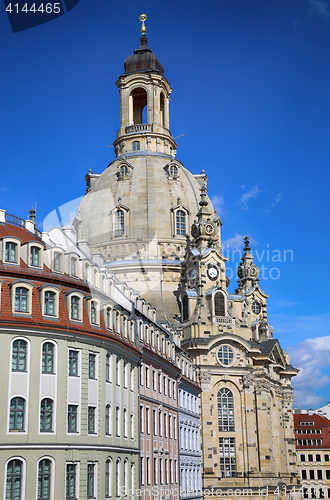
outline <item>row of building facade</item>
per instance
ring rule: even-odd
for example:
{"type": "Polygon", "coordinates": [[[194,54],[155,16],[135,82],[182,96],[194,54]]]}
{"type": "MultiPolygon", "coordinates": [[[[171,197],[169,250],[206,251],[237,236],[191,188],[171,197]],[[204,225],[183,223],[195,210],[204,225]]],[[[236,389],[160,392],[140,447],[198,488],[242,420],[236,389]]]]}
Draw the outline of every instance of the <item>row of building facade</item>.
{"type": "Polygon", "coordinates": [[[0,285],[1,295],[0,310],[1,348],[2,354],[0,399],[4,407],[0,417],[0,431],[3,436],[0,457],[0,489],[8,499],[36,498],[46,500],[85,498],[153,498],[158,494],[167,498],[179,498],[180,487],[182,498],[201,498],[201,463],[199,397],[201,390],[196,380],[196,370],[190,358],[179,346],[179,332],[156,321],[156,311],[134,290],[118,280],[114,275],[100,264],[100,256],[90,256],[87,243],[77,246],[72,229],[55,229],[43,234],[36,230],[33,218],[26,221],[0,211],[0,285]]]}

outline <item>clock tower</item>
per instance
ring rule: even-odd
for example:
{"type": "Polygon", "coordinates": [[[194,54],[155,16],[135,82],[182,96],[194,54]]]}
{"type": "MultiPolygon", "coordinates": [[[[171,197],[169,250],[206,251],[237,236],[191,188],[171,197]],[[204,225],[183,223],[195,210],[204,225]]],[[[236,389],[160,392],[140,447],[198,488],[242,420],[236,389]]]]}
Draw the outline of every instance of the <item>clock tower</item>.
{"type": "Polygon", "coordinates": [[[274,500],[280,495],[284,498],[288,496],[283,489],[290,493],[297,484],[296,465],[292,419],[292,398],[291,377],[297,374],[297,370],[290,366],[287,354],[282,350],[278,341],[273,338],[273,329],[267,318],[267,295],[260,289],[259,269],[254,263],[248,237],[244,239],[245,244],[242,259],[238,269],[238,286],[234,293],[228,292],[229,280],[226,276],[226,259],[221,250],[221,220],[209,207],[207,199],[207,179],[206,174],[200,189],[199,210],[191,227],[191,238],[186,257],[182,265],[180,304],[181,308],[182,346],[192,357],[197,368],[202,389],[201,402],[203,471],[203,489],[205,496],[212,490],[214,498],[223,498],[225,491],[232,489],[255,498],[260,497],[262,488],[274,500]],[[223,493],[216,494],[221,489],[223,493]]]}

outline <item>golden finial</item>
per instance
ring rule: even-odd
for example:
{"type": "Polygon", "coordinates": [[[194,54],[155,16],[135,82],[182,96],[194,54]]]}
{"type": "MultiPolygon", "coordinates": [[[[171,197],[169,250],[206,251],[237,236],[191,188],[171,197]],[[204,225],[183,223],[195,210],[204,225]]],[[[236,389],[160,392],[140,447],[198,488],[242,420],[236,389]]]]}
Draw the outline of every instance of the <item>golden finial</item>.
{"type": "Polygon", "coordinates": [[[143,36],[146,34],[146,29],[145,22],[147,18],[147,15],[146,14],[142,14],[143,15],[140,15],[139,19],[142,23],[141,30],[142,37],[143,36]]]}

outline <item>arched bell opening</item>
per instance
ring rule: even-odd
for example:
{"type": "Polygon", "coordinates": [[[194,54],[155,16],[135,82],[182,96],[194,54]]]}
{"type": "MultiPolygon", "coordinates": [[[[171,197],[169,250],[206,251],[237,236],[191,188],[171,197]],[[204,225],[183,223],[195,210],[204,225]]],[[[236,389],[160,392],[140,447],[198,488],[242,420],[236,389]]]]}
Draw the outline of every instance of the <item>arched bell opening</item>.
{"type": "Polygon", "coordinates": [[[145,89],[141,88],[135,88],[130,95],[130,109],[131,121],[135,124],[140,124],[148,122],[147,117],[147,93],[145,89]]]}
{"type": "Polygon", "coordinates": [[[162,92],[160,95],[160,123],[164,128],[165,126],[165,100],[164,95],[162,92]]]}

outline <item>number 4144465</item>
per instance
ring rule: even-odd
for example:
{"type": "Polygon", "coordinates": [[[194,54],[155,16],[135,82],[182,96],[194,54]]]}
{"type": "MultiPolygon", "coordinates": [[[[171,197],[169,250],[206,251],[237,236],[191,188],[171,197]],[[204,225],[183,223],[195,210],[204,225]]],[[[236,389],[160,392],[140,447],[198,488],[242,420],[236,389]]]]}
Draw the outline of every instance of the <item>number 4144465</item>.
{"type": "Polygon", "coordinates": [[[55,3],[42,3],[37,6],[36,7],[36,3],[33,3],[31,7],[29,8],[27,3],[22,7],[20,8],[18,4],[18,3],[12,5],[10,2],[6,8],[6,11],[10,13],[16,12],[17,13],[21,12],[30,13],[28,12],[37,13],[37,12],[44,13],[54,13],[56,14],[61,12],[61,4],[62,3],[59,2],[55,3]]]}

